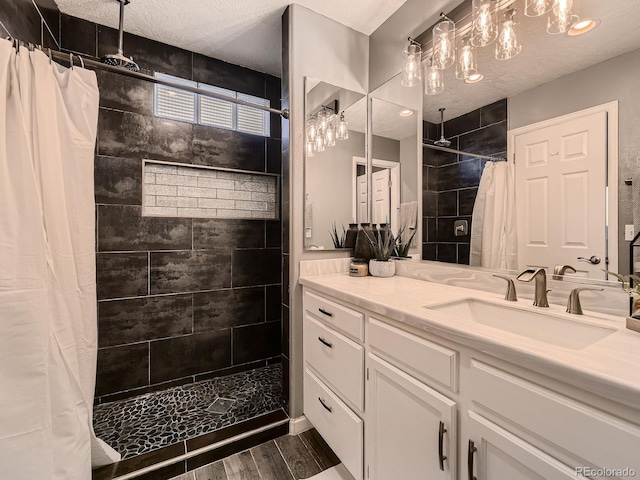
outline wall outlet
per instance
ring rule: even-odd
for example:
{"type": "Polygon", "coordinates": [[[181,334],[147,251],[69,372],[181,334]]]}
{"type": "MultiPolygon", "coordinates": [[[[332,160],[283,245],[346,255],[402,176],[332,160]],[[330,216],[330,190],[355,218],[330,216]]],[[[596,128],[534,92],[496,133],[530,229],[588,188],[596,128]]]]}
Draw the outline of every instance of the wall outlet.
{"type": "Polygon", "coordinates": [[[634,225],[625,225],[625,241],[631,241],[634,239],[635,233],[634,229],[634,225]]]}

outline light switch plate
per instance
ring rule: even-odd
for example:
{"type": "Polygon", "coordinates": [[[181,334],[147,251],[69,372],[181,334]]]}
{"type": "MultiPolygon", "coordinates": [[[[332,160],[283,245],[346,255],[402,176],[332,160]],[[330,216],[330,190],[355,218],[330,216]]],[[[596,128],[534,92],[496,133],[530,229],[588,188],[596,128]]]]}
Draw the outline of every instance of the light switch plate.
{"type": "Polygon", "coordinates": [[[625,241],[632,241],[635,235],[634,227],[633,223],[632,225],[625,225],[625,241]]]}

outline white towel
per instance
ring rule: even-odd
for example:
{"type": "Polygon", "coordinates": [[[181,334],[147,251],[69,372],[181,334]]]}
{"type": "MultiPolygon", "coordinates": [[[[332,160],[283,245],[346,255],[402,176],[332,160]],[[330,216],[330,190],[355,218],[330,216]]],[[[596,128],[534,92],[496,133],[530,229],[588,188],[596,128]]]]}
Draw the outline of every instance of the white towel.
{"type": "Polygon", "coordinates": [[[311,238],[312,234],[313,224],[313,201],[310,201],[308,194],[305,200],[304,220],[305,238],[311,238]]]}
{"type": "Polygon", "coordinates": [[[417,226],[418,202],[416,201],[409,202],[400,204],[400,227],[407,231],[410,229],[415,229],[417,226]]]}

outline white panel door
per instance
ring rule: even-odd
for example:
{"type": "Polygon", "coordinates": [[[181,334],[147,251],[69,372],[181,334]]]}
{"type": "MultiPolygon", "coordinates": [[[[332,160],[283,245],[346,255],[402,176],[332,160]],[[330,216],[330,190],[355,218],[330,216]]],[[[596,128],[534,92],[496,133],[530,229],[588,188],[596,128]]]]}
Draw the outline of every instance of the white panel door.
{"type": "Polygon", "coordinates": [[[357,217],[355,218],[356,223],[360,223],[367,222],[367,208],[368,204],[367,197],[367,176],[368,175],[364,174],[357,177],[357,181],[356,188],[357,189],[356,196],[357,207],[356,212],[357,217]]]}
{"type": "Polygon", "coordinates": [[[471,440],[465,446],[469,471],[465,477],[481,480],[571,480],[587,478],[571,468],[553,458],[516,436],[498,426],[474,412],[469,411],[469,433],[471,440]]]}
{"type": "Polygon", "coordinates": [[[516,185],[516,200],[518,207],[518,264],[521,269],[529,267],[545,267],[549,273],[556,264],[570,264],[578,270],[578,275],[590,278],[604,278],[606,245],[607,112],[598,112],[551,126],[515,136],[516,185]],[[597,265],[577,261],[578,257],[589,257],[596,256],[601,257],[601,263],[597,265]]]}
{"type": "Polygon", "coordinates": [[[365,428],[367,456],[368,478],[378,480],[407,480],[411,479],[448,480],[456,480],[456,403],[376,356],[369,353],[367,361],[369,371],[366,402],[369,415],[365,428]],[[442,457],[442,470],[440,467],[442,457]]]}
{"type": "Polygon", "coordinates": [[[389,223],[391,218],[390,211],[390,205],[391,201],[390,192],[390,170],[386,168],[373,173],[372,183],[373,201],[373,218],[372,223],[378,224],[383,223],[389,223]]]}

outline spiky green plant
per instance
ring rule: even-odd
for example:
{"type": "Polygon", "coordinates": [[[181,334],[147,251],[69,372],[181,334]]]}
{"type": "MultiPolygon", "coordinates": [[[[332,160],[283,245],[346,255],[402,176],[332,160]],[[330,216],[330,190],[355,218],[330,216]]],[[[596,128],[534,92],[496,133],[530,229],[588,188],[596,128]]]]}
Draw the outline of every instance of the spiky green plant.
{"type": "Polygon", "coordinates": [[[343,224],[342,226],[342,234],[338,234],[338,233],[335,221],[333,221],[332,231],[329,231],[333,244],[336,249],[345,247],[346,231],[343,224]]]}
{"type": "Polygon", "coordinates": [[[384,238],[379,230],[375,231],[372,238],[366,230],[363,230],[373,249],[373,252],[376,260],[381,261],[388,261],[393,254],[396,248],[396,239],[390,231],[388,233],[384,238]]]}
{"type": "Polygon", "coordinates": [[[621,282],[623,290],[631,297],[635,300],[640,298],[640,276],[634,275],[622,275],[603,269],[602,271],[617,278],[621,282]],[[631,286],[631,281],[633,281],[634,285],[635,286],[631,286]]]}
{"type": "Polygon", "coordinates": [[[407,242],[402,241],[403,228],[398,233],[396,245],[394,253],[394,256],[407,258],[408,256],[412,240],[417,232],[414,228],[407,242]]]}

